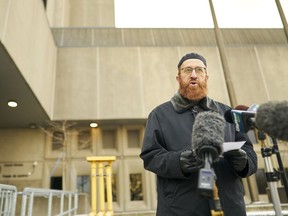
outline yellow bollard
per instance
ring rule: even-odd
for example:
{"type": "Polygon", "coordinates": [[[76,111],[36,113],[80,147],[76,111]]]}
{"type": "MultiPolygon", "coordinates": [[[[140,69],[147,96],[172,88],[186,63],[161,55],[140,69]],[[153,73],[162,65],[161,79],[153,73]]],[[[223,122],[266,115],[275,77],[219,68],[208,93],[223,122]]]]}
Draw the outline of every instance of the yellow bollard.
{"type": "Polygon", "coordinates": [[[113,207],[112,190],[112,182],[111,180],[112,176],[112,172],[111,165],[112,167],[112,162],[110,161],[106,167],[106,186],[107,192],[106,190],[107,196],[107,207],[108,211],[106,212],[105,216],[112,216],[113,214],[113,207]]]}
{"type": "Polygon", "coordinates": [[[91,163],[91,213],[89,213],[89,216],[113,216],[113,209],[112,188],[112,183],[111,179],[112,175],[112,162],[116,160],[116,156],[87,156],[87,161],[91,163]],[[104,181],[104,177],[105,175],[106,183],[107,208],[107,212],[105,209],[105,194],[104,181]],[[97,195],[99,199],[99,205],[100,209],[98,213],[97,212],[97,204],[98,206],[97,199],[97,195]],[[105,174],[104,171],[104,167],[103,163],[108,163],[105,167],[105,174]],[[97,182],[98,183],[98,191],[97,189],[97,182]]]}
{"type": "Polygon", "coordinates": [[[96,171],[97,167],[97,163],[94,161],[92,161],[91,164],[91,184],[90,182],[91,186],[91,209],[93,213],[93,215],[97,216],[96,215],[97,209],[97,198],[96,193],[97,195],[97,189],[96,184],[97,186],[96,177],[97,173],[96,171]]]}
{"type": "Polygon", "coordinates": [[[98,187],[99,191],[99,196],[100,206],[100,210],[97,215],[98,216],[104,216],[105,210],[105,203],[104,186],[104,176],[103,163],[104,162],[100,161],[98,163],[98,175],[99,185],[98,183],[99,189],[98,187]]]}

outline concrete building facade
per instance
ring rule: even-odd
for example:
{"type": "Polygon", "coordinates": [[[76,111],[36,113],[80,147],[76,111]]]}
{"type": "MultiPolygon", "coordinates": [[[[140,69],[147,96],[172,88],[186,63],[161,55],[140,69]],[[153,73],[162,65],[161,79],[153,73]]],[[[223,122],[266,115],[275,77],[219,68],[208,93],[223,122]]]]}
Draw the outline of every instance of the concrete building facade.
{"type": "MultiPolygon", "coordinates": [[[[239,104],[261,104],[271,100],[287,100],[288,64],[287,60],[288,52],[287,36],[284,29],[219,29],[223,47],[220,49],[215,29],[115,29],[114,0],[24,0],[0,0],[0,43],[1,107],[0,150],[0,183],[17,185],[19,191],[28,186],[33,187],[54,188],[89,193],[89,180],[90,166],[85,157],[92,155],[114,155],[117,159],[113,166],[114,179],[113,186],[114,208],[116,212],[154,211],[156,207],[156,193],[155,176],[143,169],[143,165],[139,157],[146,119],[150,111],[159,104],[170,99],[178,89],[176,78],[178,60],[188,52],[200,52],[207,60],[209,77],[209,97],[232,106],[239,104]],[[19,100],[19,105],[14,111],[6,107],[7,98],[19,100]],[[229,78],[223,66],[223,52],[229,68],[229,78]],[[88,127],[90,122],[97,122],[99,126],[95,128],[88,127]],[[63,135],[66,139],[63,145],[63,135]]],[[[254,147],[259,154],[259,173],[243,181],[246,193],[245,199],[248,205],[254,202],[270,202],[266,191],[267,183],[264,178],[264,161],[261,156],[261,148],[256,136],[252,130],[249,134],[255,143],[254,147]]],[[[279,141],[281,155],[287,154],[287,143],[279,141]]],[[[273,163],[277,168],[277,160],[273,157],[273,163]]],[[[287,159],[283,156],[283,163],[287,165],[287,159]]]]}

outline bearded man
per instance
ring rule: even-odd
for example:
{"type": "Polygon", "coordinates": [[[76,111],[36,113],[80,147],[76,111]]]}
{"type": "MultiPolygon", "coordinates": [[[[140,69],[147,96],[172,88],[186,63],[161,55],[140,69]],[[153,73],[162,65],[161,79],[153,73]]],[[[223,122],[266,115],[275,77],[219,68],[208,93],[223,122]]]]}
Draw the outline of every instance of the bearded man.
{"type": "MultiPolygon", "coordinates": [[[[148,117],[140,156],[144,163],[144,168],[156,174],[157,178],[157,216],[206,216],[211,215],[213,201],[200,195],[197,190],[198,186],[198,175],[199,169],[203,167],[203,162],[197,159],[194,152],[191,148],[192,128],[197,113],[210,111],[218,113],[223,116],[228,109],[232,109],[228,105],[215,101],[207,96],[208,91],[207,87],[208,77],[207,62],[203,56],[196,53],[188,53],[179,60],[178,67],[178,72],[176,78],[179,84],[179,90],[170,100],[158,106],[152,110],[148,117]]],[[[257,157],[251,142],[246,134],[236,131],[235,125],[226,123],[224,141],[226,142],[245,141],[245,144],[238,150],[227,152],[213,164],[213,168],[217,177],[216,182],[221,205],[224,215],[231,216],[246,216],[244,197],[244,192],[241,179],[251,175],[257,171],[257,157]]]]}

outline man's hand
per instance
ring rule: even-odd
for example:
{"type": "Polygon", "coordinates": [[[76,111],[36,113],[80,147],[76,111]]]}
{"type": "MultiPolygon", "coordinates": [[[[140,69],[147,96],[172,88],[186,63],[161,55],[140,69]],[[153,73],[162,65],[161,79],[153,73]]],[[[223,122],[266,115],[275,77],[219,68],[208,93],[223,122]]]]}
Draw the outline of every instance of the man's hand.
{"type": "Polygon", "coordinates": [[[203,162],[195,158],[195,157],[192,150],[186,150],[182,152],[180,156],[180,167],[183,173],[185,174],[189,174],[197,171],[204,166],[203,162]]]}
{"type": "Polygon", "coordinates": [[[225,159],[229,162],[234,169],[235,171],[240,172],[246,167],[247,161],[247,155],[245,151],[241,149],[237,149],[239,150],[232,150],[224,153],[223,155],[225,159]]]}

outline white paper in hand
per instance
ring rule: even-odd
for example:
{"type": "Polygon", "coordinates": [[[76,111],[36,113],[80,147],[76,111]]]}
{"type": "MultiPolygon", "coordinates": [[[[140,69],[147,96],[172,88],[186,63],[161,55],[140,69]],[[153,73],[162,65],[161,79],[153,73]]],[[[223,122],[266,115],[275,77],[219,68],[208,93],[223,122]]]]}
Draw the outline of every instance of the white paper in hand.
{"type": "Polygon", "coordinates": [[[239,149],[244,145],[245,141],[242,141],[238,142],[224,142],[223,145],[223,152],[232,151],[230,150],[235,150],[239,149]]]}

